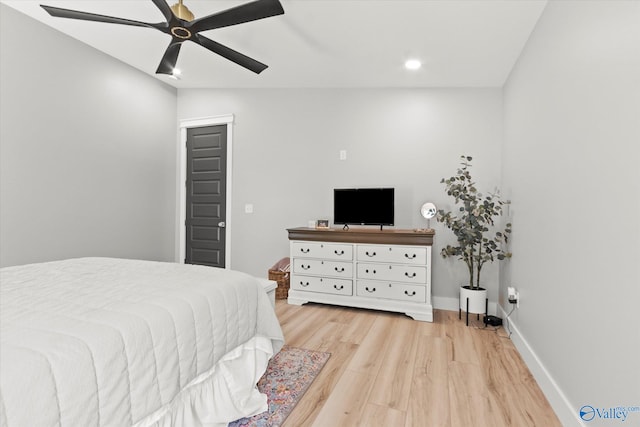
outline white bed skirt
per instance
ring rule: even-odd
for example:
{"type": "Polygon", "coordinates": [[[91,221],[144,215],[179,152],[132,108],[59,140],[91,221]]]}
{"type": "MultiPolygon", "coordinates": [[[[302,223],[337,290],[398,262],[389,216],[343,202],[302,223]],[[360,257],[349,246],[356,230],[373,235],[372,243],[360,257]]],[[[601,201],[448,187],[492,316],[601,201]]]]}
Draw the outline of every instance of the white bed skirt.
{"type": "Polygon", "coordinates": [[[257,390],[256,384],[266,369],[269,360],[273,354],[272,340],[262,337],[255,337],[226,354],[213,368],[196,378],[188,385],[168,404],[136,423],[134,427],[167,427],[176,426],[205,427],[226,427],[230,422],[246,416],[258,414],[267,410],[267,397],[257,390]]]}

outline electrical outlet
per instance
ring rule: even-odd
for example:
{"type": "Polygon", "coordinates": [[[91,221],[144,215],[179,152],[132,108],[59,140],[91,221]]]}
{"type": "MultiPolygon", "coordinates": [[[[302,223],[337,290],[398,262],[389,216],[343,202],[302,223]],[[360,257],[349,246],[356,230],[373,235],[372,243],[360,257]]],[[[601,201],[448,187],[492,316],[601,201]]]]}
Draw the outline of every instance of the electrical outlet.
{"type": "Polygon", "coordinates": [[[517,307],[519,307],[519,294],[514,287],[508,287],[507,291],[508,295],[508,299],[509,303],[513,304],[517,304],[517,307]]]}

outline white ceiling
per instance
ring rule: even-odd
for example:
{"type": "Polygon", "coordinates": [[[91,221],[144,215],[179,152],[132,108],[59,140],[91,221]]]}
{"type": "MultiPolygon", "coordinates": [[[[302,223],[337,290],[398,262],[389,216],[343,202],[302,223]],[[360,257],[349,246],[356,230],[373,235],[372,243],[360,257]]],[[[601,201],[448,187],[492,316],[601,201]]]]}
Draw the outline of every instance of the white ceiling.
{"type": "MultiPolygon", "coordinates": [[[[184,42],[177,65],[184,73],[179,81],[162,75],[158,78],[177,88],[226,88],[339,87],[499,87],[503,85],[546,4],[547,0],[281,0],[286,14],[202,33],[208,37],[269,65],[268,69],[257,75],[190,42],[184,42]],[[420,70],[411,72],[404,69],[403,62],[410,57],[420,59],[424,64],[420,70]]],[[[4,3],[36,19],[147,73],[153,75],[170,40],[169,36],[153,29],[50,17],[38,4],[42,4],[147,22],[162,22],[163,16],[150,0],[0,0],[4,3]]],[[[183,0],[196,17],[212,14],[249,1],[235,0],[183,0]]]]}

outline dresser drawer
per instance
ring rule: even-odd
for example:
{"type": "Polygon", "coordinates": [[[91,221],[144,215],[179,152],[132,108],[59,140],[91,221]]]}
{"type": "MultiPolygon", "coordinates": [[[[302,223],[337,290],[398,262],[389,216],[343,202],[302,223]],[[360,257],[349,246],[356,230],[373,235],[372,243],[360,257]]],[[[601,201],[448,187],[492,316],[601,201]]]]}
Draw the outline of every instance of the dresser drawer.
{"type": "Polygon", "coordinates": [[[293,262],[293,272],[298,274],[313,275],[338,277],[351,278],[353,273],[353,264],[350,262],[330,261],[315,259],[295,258],[293,262]]]}
{"type": "Polygon", "coordinates": [[[340,260],[351,261],[353,258],[353,246],[349,244],[340,244],[312,242],[292,242],[291,249],[292,251],[291,256],[297,258],[319,258],[333,260],[340,260]]]}
{"type": "Polygon", "coordinates": [[[427,248],[414,246],[370,245],[357,245],[357,261],[372,262],[401,263],[419,265],[427,265],[427,248]]]}
{"type": "Polygon", "coordinates": [[[289,288],[302,291],[334,294],[347,295],[353,295],[352,280],[332,278],[325,278],[300,275],[292,275],[289,288]]]}
{"type": "Polygon", "coordinates": [[[357,263],[357,279],[368,279],[423,284],[427,283],[427,266],[400,265],[398,264],[393,265],[368,263],[357,263]]]}
{"type": "Polygon", "coordinates": [[[426,286],[414,285],[399,283],[394,283],[374,281],[356,281],[356,295],[364,297],[377,298],[416,302],[422,303],[426,302],[426,286]]]}

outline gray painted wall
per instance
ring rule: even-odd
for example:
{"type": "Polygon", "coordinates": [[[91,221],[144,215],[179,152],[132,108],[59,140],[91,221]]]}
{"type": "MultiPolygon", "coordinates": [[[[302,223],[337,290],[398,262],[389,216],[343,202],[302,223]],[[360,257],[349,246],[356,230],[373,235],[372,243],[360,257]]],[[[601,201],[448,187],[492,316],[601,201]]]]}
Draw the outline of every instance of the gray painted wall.
{"type": "Polygon", "coordinates": [[[4,266],[81,256],[107,256],[165,260],[173,259],[174,222],[176,111],[176,90],[71,38],[41,24],[4,5],[0,5],[0,188],[0,265],[4,266]]]}
{"type": "MultiPolygon", "coordinates": [[[[640,166],[640,2],[620,1],[593,1],[589,2],[549,2],[504,89],[505,134],[503,186],[513,201],[511,214],[514,227],[512,246],[515,256],[501,277],[520,289],[521,307],[513,314],[514,324],[566,397],[571,411],[564,419],[566,425],[577,425],[579,408],[587,404],[601,409],[622,406],[640,406],[640,273],[640,166]]],[[[640,413],[629,414],[626,424],[640,425],[640,413]]],[[[615,425],[620,421],[595,419],[588,425],[615,425]]]]}
{"type": "MultiPolygon", "coordinates": [[[[476,155],[474,174],[490,191],[499,184],[501,169],[502,111],[501,89],[366,90],[354,89],[283,89],[265,90],[248,89],[244,90],[178,90],[178,116],[181,120],[234,113],[232,229],[232,267],[264,278],[269,267],[289,252],[286,228],[308,225],[308,221],[321,218],[332,219],[333,189],[337,187],[361,187],[390,186],[396,188],[396,228],[425,228],[426,222],[419,214],[419,208],[426,200],[444,208],[451,205],[439,180],[456,172],[461,154],[476,155]],[[244,214],[244,205],[254,204],[254,214],[244,214]],[[339,161],[339,150],[347,150],[347,160],[339,161]]],[[[456,297],[458,285],[465,282],[465,270],[459,263],[434,257],[433,294],[440,297],[456,297]]],[[[437,233],[435,251],[452,239],[452,234],[432,221],[437,233]]],[[[497,269],[487,271],[486,279],[493,299],[497,299],[497,269]]]]}

